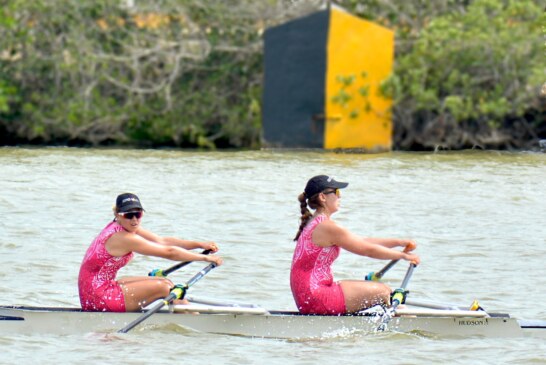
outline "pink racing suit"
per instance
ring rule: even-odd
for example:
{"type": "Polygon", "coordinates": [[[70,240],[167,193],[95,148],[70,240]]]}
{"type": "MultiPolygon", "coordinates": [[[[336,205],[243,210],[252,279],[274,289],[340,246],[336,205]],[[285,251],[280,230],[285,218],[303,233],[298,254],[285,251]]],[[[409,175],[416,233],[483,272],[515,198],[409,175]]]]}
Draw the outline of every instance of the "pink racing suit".
{"type": "Polygon", "coordinates": [[[337,246],[323,247],[315,245],[312,241],[312,234],[316,226],[328,218],[324,215],[319,215],[312,221],[305,226],[298,240],[293,257],[291,270],[290,281],[291,288],[298,310],[303,314],[339,315],[346,312],[345,299],[341,286],[337,282],[333,282],[333,276],[331,270],[331,265],[339,255],[341,249],[337,246]]]}
{"type": "Polygon", "coordinates": [[[129,262],[133,258],[133,253],[131,252],[121,257],[116,257],[109,254],[104,246],[106,242],[113,234],[125,230],[116,222],[110,222],[94,240],[88,249],[81,264],[78,281],[80,301],[83,311],[95,311],[126,312],[125,302],[121,286],[115,280],[117,272],[129,262]]]}

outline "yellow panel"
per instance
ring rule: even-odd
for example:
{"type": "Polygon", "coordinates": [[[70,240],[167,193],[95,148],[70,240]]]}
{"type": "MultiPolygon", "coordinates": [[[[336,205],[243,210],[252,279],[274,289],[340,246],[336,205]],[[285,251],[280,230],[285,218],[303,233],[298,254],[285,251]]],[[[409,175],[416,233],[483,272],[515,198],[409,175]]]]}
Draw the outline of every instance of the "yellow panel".
{"type": "Polygon", "coordinates": [[[390,111],[392,100],[379,96],[379,86],[392,72],[394,52],[394,33],[388,29],[368,21],[363,20],[340,10],[333,8],[331,13],[327,51],[326,102],[326,118],[324,147],[328,149],[343,148],[360,148],[371,151],[383,151],[392,149],[392,123],[390,111]]]}

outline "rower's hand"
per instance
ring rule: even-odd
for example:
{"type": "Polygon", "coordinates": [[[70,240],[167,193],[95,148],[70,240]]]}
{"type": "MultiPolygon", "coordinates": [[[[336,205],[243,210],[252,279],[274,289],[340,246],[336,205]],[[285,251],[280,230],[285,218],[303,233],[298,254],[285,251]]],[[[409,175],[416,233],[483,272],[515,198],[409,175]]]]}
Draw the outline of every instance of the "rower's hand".
{"type": "Polygon", "coordinates": [[[403,251],[407,253],[412,251],[416,249],[417,247],[417,245],[415,241],[413,240],[406,240],[405,243],[405,247],[403,251]]]}
{"type": "Polygon", "coordinates": [[[418,255],[410,253],[405,253],[404,259],[407,261],[409,261],[417,266],[418,265],[420,264],[420,259],[418,255]]]}
{"type": "Polygon", "coordinates": [[[209,250],[214,253],[215,251],[216,253],[219,249],[218,245],[214,242],[203,242],[202,241],[201,246],[204,250],[209,250]]]}
{"type": "Polygon", "coordinates": [[[204,257],[204,261],[212,263],[215,263],[217,267],[218,266],[222,265],[223,261],[223,260],[220,256],[212,255],[207,255],[205,256],[204,257]]]}

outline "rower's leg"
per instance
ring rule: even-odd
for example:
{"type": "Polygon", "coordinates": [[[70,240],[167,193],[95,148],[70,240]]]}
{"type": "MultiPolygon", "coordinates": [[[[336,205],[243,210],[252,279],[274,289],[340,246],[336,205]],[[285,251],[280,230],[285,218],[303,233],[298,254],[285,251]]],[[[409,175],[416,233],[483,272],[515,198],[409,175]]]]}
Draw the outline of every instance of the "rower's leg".
{"type": "Polygon", "coordinates": [[[364,309],[371,307],[378,304],[389,304],[390,300],[391,288],[385,284],[379,282],[369,281],[343,280],[339,282],[344,293],[346,309],[349,314],[364,309]]]}
{"type": "Polygon", "coordinates": [[[130,277],[117,280],[123,291],[125,302],[126,312],[138,311],[158,299],[167,297],[174,285],[169,279],[158,277],[130,277]]]}

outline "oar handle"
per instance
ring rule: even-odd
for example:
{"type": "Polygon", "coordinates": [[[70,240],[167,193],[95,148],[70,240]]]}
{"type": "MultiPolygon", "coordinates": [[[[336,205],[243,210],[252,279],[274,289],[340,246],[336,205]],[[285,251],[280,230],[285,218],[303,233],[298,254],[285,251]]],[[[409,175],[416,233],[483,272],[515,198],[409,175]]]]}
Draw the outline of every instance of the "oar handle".
{"type": "MultiPolygon", "coordinates": [[[[148,276],[165,277],[169,275],[171,273],[189,264],[194,261],[187,261],[185,262],[181,262],[170,267],[170,268],[163,270],[159,269],[155,269],[150,272],[149,272],[148,276]]],[[[204,251],[200,254],[207,255],[209,254],[213,251],[209,249],[204,251]]]]}

